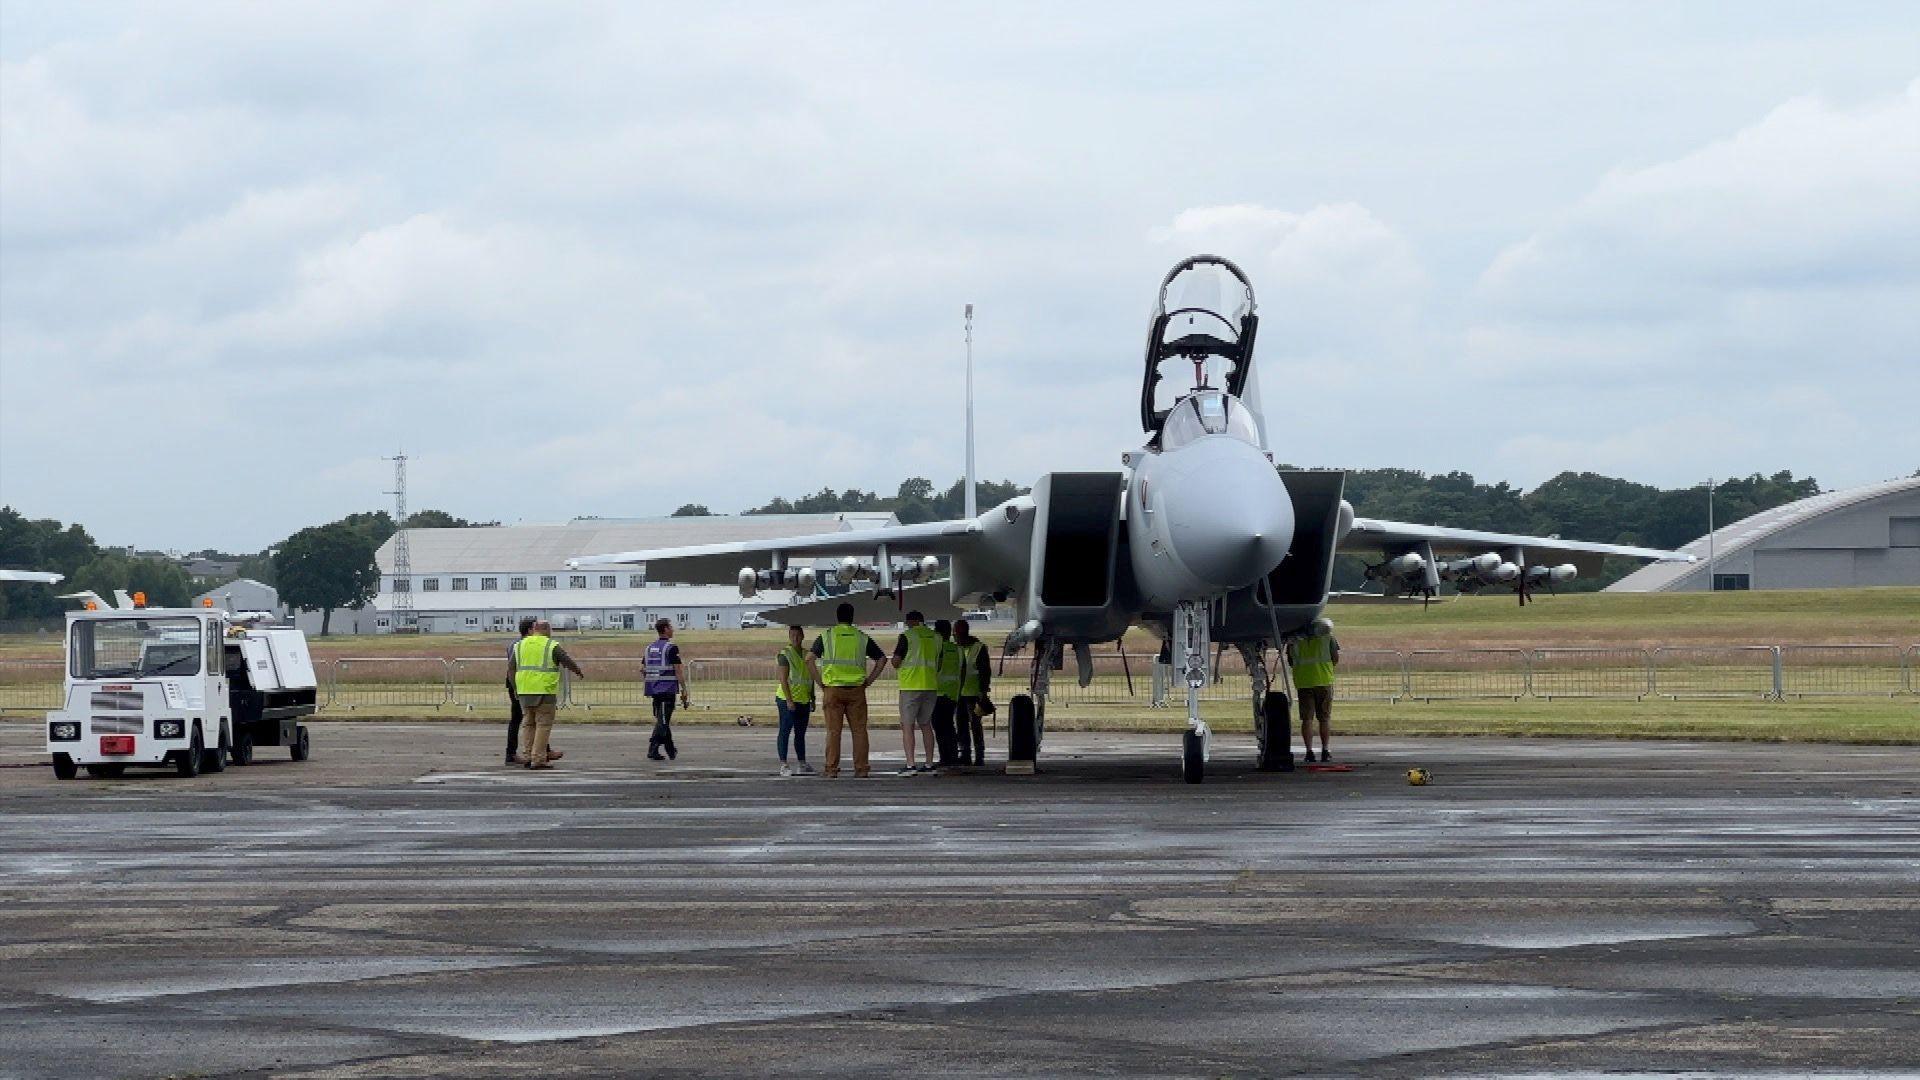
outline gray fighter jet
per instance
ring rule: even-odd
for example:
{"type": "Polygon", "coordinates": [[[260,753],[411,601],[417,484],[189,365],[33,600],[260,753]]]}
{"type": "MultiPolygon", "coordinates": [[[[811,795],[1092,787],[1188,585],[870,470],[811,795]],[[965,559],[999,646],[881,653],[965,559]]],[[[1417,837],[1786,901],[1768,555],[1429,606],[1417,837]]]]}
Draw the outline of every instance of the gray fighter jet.
{"type": "Polygon", "coordinates": [[[1082,686],[1092,677],[1091,644],[1113,641],[1137,624],[1170,641],[1174,667],[1187,685],[1183,767],[1190,783],[1203,779],[1211,735],[1198,706],[1215,644],[1234,645],[1247,663],[1261,768],[1291,769],[1288,696],[1273,687],[1267,653],[1308,628],[1328,602],[1335,552],[1352,551],[1375,557],[1367,572],[1387,596],[1431,596],[1443,580],[1464,591],[1511,590],[1524,603],[1529,592],[1593,572],[1607,556],[1691,562],[1683,553],[1359,518],[1343,498],[1344,472],[1278,468],[1266,447],[1262,419],[1245,403],[1258,324],[1253,291],[1244,273],[1225,258],[1203,255],[1183,260],[1166,275],[1150,322],[1140,409],[1146,444],[1122,454],[1120,470],[1042,474],[1031,491],[968,519],[747,542],[583,556],[568,565],[645,564],[650,579],[664,582],[737,583],[744,596],[779,587],[812,598],[823,573],[858,591],[761,612],[771,622],[824,626],[838,602],[854,601],[862,619],[893,618],[906,606],[946,618],[975,602],[1014,603],[1019,616],[1003,647],[1010,656],[1032,647],[1028,692],[1008,702],[1009,762],[1032,762],[1040,747],[1050,678],[1072,651],[1082,686]]]}

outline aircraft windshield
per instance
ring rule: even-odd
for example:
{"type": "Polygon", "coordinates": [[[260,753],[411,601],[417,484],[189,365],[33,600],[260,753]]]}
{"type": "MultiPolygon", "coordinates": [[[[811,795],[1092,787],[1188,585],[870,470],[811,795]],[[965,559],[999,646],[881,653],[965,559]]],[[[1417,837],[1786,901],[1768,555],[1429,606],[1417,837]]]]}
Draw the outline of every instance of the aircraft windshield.
{"type": "Polygon", "coordinates": [[[1162,429],[1160,443],[1162,450],[1175,449],[1207,435],[1229,435],[1254,445],[1259,446],[1258,431],[1251,414],[1243,404],[1225,392],[1201,392],[1189,396],[1180,402],[1169,412],[1162,429]]]}
{"type": "Polygon", "coordinates": [[[199,674],[202,651],[199,620],[191,618],[84,619],[73,623],[70,654],[72,677],[83,679],[136,678],[163,675],[178,676],[199,674]]]}
{"type": "Polygon", "coordinates": [[[1200,347],[1212,341],[1231,345],[1238,342],[1243,318],[1252,310],[1253,300],[1250,290],[1224,267],[1212,262],[1186,267],[1167,284],[1164,295],[1165,309],[1171,316],[1161,336],[1161,344],[1192,344],[1200,347]]]}

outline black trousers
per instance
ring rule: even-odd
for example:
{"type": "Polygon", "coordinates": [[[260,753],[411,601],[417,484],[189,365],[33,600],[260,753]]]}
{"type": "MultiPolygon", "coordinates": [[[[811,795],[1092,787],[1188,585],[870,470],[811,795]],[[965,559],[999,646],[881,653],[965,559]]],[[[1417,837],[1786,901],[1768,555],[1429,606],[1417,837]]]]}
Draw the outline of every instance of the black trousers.
{"type": "Polygon", "coordinates": [[[510,681],[507,686],[510,702],[510,716],[508,726],[505,759],[508,763],[513,763],[517,755],[519,731],[522,723],[523,715],[522,708],[510,681]]]}
{"type": "Polygon", "coordinates": [[[954,765],[958,760],[955,719],[958,705],[957,700],[942,695],[936,699],[932,719],[939,764],[954,765]]]}
{"type": "Polygon", "coordinates": [[[979,695],[961,698],[956,716],[956,730],[958,755],[963,764],[969,760],[976,765],[985,765],[985,742],[980,710],[982,699],[979,695]]]}
{"type": "Polygon", "coordinates": [[[676,694],[668,693],[651,695],[652,708],[655,722],[649,744],[649,755],[653,755],[664,749],[670,758],[677,755],[670,724],[676,701],[676,694]]]}

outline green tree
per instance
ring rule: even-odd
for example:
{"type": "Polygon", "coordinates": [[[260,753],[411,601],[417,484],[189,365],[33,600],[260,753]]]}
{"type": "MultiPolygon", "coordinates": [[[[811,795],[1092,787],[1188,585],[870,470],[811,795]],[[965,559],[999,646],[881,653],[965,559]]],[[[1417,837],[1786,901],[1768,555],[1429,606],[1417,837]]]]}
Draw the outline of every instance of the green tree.
{"type": "Polygon", "coordinates": [[[147,605],[154,607],[184,607],[191,601],[193,589],[184,569],[169,560],[136,557],[104,550],[73,574],[69,591],[92,591],[110,600],[116,590],[145,594],[147,605]]]}
{"type": "Polygon", "coordinates": [[[703,504],[688,503],[681,506],[673,512],[672,517],[697,517],[714,516],[712,511],[703,504]]]}
{"type": "Polygon", "coordinates": [[[58,597],[59,593],[72,591],[71,581],[82,567],[98,556],[101,550],[84,528],[50,519],[29,519],[9,506],[0,508],[0,568],[59,572],[69,580],[58,585],[14,584],[0,588],[0,618],[29,619],[58,619],[65,605],[58,597]]]}
{"type": "Polygon", "coordinates": [[[335,523],[303,529],[287,539],[273,556],[275,574],[282,601],[297,610],[320,610],[323,614],[321,636],[328,634],[332,610],[365,605],[377,591],[380,574],[373,558],[377,544],[371,540],[366,521],[353,521],[369,515],[356,515],[335,523]]]}

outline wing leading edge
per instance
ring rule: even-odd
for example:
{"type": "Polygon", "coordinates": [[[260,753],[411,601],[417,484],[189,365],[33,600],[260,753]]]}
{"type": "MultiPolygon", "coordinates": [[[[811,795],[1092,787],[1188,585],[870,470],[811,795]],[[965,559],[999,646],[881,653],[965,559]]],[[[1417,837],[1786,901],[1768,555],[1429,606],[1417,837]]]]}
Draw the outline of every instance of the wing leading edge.
{"type": "Polygon", "coordinates": [[[1356,517],[1349,532],[1338,547],[1344,551],[1386,551],[1427,543],[1437,555],[1469,555],[1512,547],[1534,552],[1601,557],[1613,556],[1670,562],[1694,562],[1696,557],[1681,552],[1628,546],[1564,540],[1556,537],[1540,537],[1444,527],[1356,517]]]}

